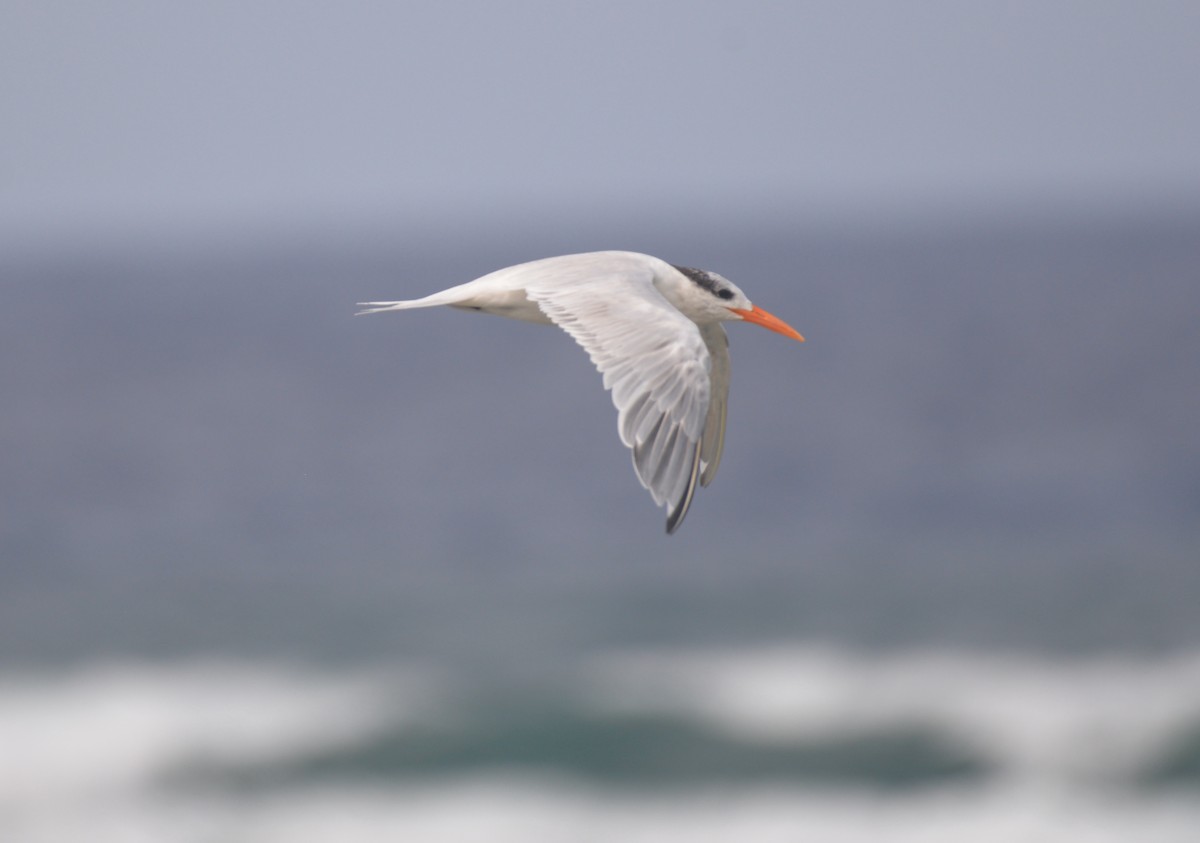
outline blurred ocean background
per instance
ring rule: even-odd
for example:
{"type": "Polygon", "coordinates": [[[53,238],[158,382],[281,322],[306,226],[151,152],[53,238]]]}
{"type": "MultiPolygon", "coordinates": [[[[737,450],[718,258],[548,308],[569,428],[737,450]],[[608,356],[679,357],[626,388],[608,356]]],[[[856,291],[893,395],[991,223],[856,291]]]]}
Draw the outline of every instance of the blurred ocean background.
{"type": "Polygon", "coordinates": [[[0,10],[0,699],[0,839],[16,841],[835,841],[1195,841],[1200,830],[1200,110],[1200,11],[1190,4],[724,3],[156,4],[45,2],[0,10]],[[734,379],[725,462],[675,537],[634,477],[598,374],[565,334],[516,322],[439,310],[353,319],[355,301],[419,296],[527,259],[614,247],[721,272],[808,337],[803,346],[732,325],[734,379]]]}

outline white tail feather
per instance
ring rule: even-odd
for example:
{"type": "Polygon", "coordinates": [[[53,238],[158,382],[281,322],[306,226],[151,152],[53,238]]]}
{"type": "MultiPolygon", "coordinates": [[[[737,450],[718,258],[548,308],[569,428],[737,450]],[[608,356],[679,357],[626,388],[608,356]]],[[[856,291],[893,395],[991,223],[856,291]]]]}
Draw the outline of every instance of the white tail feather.
{"type": "Polygon", "coordinates": [[[392,310],[404,309],[410,305],[406,302],[358,302],[357,306],[364,309],[357,311],[355,315],[364,315],[392,310]]]}
{"type": "Polygon", "coordinates": [[[358,306],[365,309],[359,311],[354,315],[364,315],[373,313],[437,306],[453,303],[453,297],[445,295],[448,290],[419,299],[385,302],[359,302],[358,306]]]}
{"type": "Polygon", "coordinates": [[[381,312],[447,305],[459,305],[464,299],[469,297],[471,284],[463,284],[418,299],[386,302],[359,302],[357,306],[365,308],[355,314],[362,315],[381,312]]]}

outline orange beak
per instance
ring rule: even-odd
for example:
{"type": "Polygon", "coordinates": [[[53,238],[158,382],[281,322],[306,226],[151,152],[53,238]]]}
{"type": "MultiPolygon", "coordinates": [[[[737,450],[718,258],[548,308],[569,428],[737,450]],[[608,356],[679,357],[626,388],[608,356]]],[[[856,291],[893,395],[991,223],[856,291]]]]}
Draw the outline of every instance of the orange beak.
{"type": "Polygon", "coordinates": [[[754,306],[749,310],[734,308],[727,308],[747,322],[753,323],[803,343],[804,337],[793,328],[778,318],[759,307],[754,306]]]}

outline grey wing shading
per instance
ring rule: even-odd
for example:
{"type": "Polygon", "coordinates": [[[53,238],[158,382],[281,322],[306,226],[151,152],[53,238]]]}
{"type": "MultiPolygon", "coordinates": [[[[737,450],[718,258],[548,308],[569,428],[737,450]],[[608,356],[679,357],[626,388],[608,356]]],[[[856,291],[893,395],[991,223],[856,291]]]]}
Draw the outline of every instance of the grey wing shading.
{"type": "Polygon", "coordinates": [[[547,317],[573,337],[586,350],[599,371],[619,413],[618,424],[621,441],[631,449],[636,475],[658,505],[668,505],[667,533],[677,530],[690,506],[700,474],[705,423],[709,415],[711,354],[697,326],[663,298],[651,283],[652,273],[648,267],[614,261],[612,267],[596,268],[575,283],[538,284],[533,278],[526,286],[527,296],[538,304],[547,317]]]}
{"type": "Polygon", "coordinates": [[[725,436],[730,372],[729,341],[724,329],[718,322],[698,328],[708,350],[711,362],[710,377],[710,404],[704,428],[700,452],[702,472],[700,478],[701,485],[708,486],[714,479],[722,457],[725,436]]]}

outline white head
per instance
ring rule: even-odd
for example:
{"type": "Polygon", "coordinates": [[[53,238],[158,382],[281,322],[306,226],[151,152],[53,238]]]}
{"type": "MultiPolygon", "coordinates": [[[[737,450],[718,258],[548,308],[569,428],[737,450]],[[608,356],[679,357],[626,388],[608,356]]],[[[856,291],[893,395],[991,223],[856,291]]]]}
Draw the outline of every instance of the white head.
{"type": "Polygon", "coordinates": [[[660,286],[663,293],[680,311],[699,324],[723,321],[748,321],[800,341],[804,338],[786,323],[762,309],[753,305],[748,298],[736,285],[717,273],[686,267],[674,266],[680,275],[675,284],[660,286]]]}

